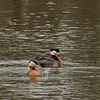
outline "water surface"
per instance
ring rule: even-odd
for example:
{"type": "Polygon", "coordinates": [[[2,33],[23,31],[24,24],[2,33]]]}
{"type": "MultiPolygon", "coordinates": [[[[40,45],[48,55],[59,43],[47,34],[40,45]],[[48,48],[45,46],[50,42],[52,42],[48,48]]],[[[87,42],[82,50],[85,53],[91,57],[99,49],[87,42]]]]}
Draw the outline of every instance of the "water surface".
{"type": "Polygon", "coordinates": [[[99,36],[100,30],[100,0],[93,0],[89,1],[85,0],[46,0],[40,1],[42,0],[11,0],[5,1],[7,0],[1,0],[0,3],[0,82],[0,100],[19,100],[17,99],[24,100],[32,99],[43,100],[99,100],[100,98],[100,58],[100,34],[99,36]],[[31,81],[26,74],[28,70],[28,62],[30,59],[34,59],[34,57],[41,56],[49,56],[49,50],[52,48],[59,48],[61,52],[61,55],[59,55],[63,62],[63,68],[45,68],[45,74],[41,77],[33,78],[31,81]]]}

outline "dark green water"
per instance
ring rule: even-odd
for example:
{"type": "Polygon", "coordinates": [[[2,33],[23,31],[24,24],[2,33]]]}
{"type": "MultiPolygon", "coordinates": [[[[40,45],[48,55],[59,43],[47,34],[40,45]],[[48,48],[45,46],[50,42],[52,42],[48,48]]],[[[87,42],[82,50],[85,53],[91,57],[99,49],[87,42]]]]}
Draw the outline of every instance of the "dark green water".
{"type": "Polygon", "coordinates": [[[100,1],[98,0],[41,0],[1,0],[0,3],[0,100],[40,100],[100,100],[100,1]],[[42,77],[35,78],[31,81],[26,74],[28,70],[28,61],[33,58],[39,56],[49,56],[49,51],[52,47],[61,49],[61,55],[59,55],[63,62],[63,68],[48,68],[44,69],[46,74],[42,77]]]}

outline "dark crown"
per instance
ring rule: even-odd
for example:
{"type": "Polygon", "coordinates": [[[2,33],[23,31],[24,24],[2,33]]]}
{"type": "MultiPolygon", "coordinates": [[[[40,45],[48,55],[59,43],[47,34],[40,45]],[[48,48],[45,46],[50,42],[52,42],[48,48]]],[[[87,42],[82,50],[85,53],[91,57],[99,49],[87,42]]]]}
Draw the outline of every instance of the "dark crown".
{"type": "Polygon", "coordinates": [[[53,48],[49,51],[53,52],[52,51],[60,52],[59,49],[53,49],[53,48]]]}

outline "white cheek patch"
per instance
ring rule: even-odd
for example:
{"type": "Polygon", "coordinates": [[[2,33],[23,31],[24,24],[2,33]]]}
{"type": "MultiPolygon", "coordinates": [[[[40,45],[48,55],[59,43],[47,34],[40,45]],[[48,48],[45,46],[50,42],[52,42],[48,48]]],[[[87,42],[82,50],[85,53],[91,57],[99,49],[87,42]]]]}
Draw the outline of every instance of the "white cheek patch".
{"type": "Polygon", "coordinates": [[[35,67],[35,63],[31,61],[29,64],[29,66],[34,67],[35,67]]]}
{"type": "Polygon", "coordinates": [[[52,55],[57,55],[57,52],[56,51],[52,51],[51,54],[52,55]]]}

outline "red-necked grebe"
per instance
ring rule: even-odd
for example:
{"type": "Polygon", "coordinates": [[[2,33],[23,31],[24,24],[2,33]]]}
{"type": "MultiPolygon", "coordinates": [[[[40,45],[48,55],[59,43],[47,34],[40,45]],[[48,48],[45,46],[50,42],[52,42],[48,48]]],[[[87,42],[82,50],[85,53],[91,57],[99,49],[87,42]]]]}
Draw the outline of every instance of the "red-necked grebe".
{"type": "Polygon", "coordinates": [[[59,55],[60,53],[59,49],[51,49],[50,52],[50,58],[48,57],[36,57],[34,60],[38,62],[38,64],[42,67],[62,67],[62,60],[58,57],[58,53],[59,55]]]}
{"type": "Polygon", "coordinates": [[[40,67],[36,61],[32,60],[30,60],[29,63],[30,72],[29,70],[27,74],[29,77],[37,76],[41,76],[42,75],[40,71],[40,67]]]}

